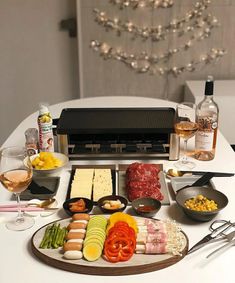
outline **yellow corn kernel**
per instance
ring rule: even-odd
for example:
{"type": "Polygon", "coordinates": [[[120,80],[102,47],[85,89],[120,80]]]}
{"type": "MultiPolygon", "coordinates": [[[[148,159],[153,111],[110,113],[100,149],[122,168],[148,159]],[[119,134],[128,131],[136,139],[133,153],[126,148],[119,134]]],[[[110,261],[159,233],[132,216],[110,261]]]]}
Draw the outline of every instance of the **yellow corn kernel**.
{"type": "Polygon", "coordinates": [[[196,197],[186,200],[185,203],[186,208],[193,210],[200,211],[209,211],[216,210],[218,207],[215,201],[214,200],[210,200],[205,197],[206,196],[201,195],[197,195],[196,197]]]}

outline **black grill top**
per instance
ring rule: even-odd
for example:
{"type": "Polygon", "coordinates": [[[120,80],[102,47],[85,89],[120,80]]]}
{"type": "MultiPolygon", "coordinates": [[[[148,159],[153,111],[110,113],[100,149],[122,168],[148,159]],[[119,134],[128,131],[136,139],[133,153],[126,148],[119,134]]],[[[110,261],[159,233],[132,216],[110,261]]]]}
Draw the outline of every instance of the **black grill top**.
{"type": "Polygon", "coordinates": [[[74,134],[78,135],[83,134],[124,134],[131,133],[135,134],[144,133],[171,133],[173,130],[175,109],[171,108],[68,108],[63,110],[59,119],[57,130],[57,134],[68,134],[66,135],[74,134]]]}

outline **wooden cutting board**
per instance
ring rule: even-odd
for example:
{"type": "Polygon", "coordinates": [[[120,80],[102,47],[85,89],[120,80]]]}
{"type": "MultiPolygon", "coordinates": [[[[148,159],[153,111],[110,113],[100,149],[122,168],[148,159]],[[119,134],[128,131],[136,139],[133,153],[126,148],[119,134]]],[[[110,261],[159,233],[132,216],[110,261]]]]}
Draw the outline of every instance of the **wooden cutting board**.
{"type": "Polygon", "coordinates": [[[67,226],[70,222],[71,218],[66,219],[57,220],[42,227],[33,234],[31,241],[31,245],[33,253],[41,260],[48,265],[64,270],[83,274],[96,275],[106,275],[113,276],[124,275],[139,274],[154,271],[165,268],[176,263],[184,258],[187,253],[188,249],[188,239],[185,233],[181,232],[183,237],[184,243],[184,247],[182,251],[182,256],[174,256],[169,254],[157,255],[134,254],[132,258],[128,261],[124,262],[112,263],[108,262],[101,258],[94,262],[89,262],[84,259],[76,260],[68,260],[63,258],[63,253],[62,249],[39,249],[39,246],[44,234],[45,230],[48,225],[52,225],[52,223],[60,223],[61,227],[67,226]]]}

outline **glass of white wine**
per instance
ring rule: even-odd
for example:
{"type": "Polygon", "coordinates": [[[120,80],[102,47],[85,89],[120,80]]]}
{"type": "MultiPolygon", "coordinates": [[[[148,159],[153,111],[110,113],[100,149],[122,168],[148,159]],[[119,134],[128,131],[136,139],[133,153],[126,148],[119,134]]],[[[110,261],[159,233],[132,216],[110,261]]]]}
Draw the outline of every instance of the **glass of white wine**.
{"type": "Polygon", "coordinates": [[[188,139],[192,138],[195,134],[198,129],[198,125],[195,121],[196,115],[196,105],[193,103],[187,102],[183,102],[179,104],[178,104],[176,108],[175,123],[174,125],[175,131],[184,141],[184,155],[181,160],[175,163],[174,165],[179,169],[192,169],[197,165],[193,162],[188,160],[187,155],[187,145],[188,139]]]}
{"type": "Polygon", "coordinates": [[[5,148],[0,151],[0,181],[3,186],[10,192],[15,194],[17,201],[18,216],[14,219],[13,219],[6,223],[6,226],[9,230],[20,231],[26,230],[34,225],[34,219],[28,216],[24,216],[21,209],[20,198],[20,193],[26,190],[32,180],[32,167],[29,156],[27,154],[26,148],[20,147],[14,146],[16,147],[9,147],[5,148]]]}

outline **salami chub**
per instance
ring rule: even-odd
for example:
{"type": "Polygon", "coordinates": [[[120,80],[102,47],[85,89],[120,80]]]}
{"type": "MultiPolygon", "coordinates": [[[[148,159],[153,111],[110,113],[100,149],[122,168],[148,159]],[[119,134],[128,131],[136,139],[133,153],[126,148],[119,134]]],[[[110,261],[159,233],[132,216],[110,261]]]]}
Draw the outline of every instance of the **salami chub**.
{"type": "Polygon", "coordinates": [[[161,186],[159,181],[159,177],[158,175],[160,171],[154,164],[150,164],[140,163],[137,162],[130,165],[129,166],[126,171],[126,188],[128,197],[131,202],[135,199],[142,197],[151,197],[158,200],[163,200],[163,196],[160,190],[161,186]]]}

